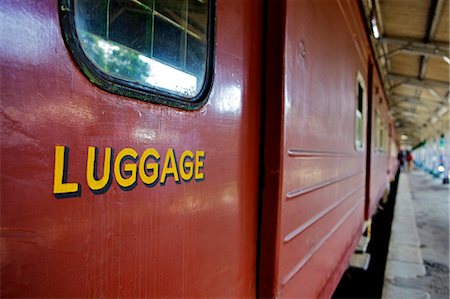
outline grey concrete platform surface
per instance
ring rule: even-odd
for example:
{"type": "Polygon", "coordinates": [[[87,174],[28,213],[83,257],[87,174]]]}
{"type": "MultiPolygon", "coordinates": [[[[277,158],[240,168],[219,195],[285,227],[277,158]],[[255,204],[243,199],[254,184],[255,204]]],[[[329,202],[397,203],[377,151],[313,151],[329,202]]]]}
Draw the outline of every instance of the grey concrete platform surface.
{"type": "Polygon", "coordinates": [[[410,173],[402,173],[400,177],[390,241],[385,273],[385,279],[382,298],[388,299],[401,298],[427,298],[434,299],[449,298],[449,276],[448,272],[449,258],[449,186],[442,184],[442,180],[434,178],[420,170],[416,170],[410,173]]]}

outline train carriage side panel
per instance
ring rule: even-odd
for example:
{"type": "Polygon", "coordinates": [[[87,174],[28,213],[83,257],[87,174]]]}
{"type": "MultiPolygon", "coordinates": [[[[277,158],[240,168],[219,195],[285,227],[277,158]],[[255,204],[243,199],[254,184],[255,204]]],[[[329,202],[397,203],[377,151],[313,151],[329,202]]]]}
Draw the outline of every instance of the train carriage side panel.
{"type": "MultiPolygon", "coordinates": [[[[350,257],[361,234],[364,220],[364,207],[366,150],[363,143],[359,149],[355,144],[356,124],[355,113],[359,107],[361,116],[367,114],[367,59],[370,54],[368,42],[357,3],[349,1],[286,1],[284,64],[282,88],[279,95],[282,101],[280,138],[282,142],[280,164],[281,177],[278,197],[279,205],[273,217],[279,217],[273,223],[276,227],[266,231],[276,234],[275,241],[274,284],[272,292],[259,294],[263,296],[313,298],[330,297],[343,272],[347,268],[350,257]],[[361,97],[358,105],[358,92],[361,97]]],[[[363,119],[360,128],[364,133],[365,124],[363,119]]],[[[267,237],[263,228],[262,238],[267,237]]],[[[268,97],[267,101],[276,100],[268,97]]]]}
{"type": "MultiPolygon", "coordinates": [[[[254,297],[256,292],[257,216],[261,85],[260,80],[262,3],[253,1],[217,1],[216,16],[216,49],[214,82],[207,103],[195,112],[150,103],[106,92],[90,83],[71,58],[62,38],[56,0],[0,1],[0,26],[2,30],[0,47],[1,101],[1,297],[71,297],[84,298],[197,297],[254,297]],[[125,166],[131,173],[146,149],[153,148],[160,153],[159,174],[166,168],[166,182],[147,187],[137,175],[137,183],[129,188],[119,188],[116,175],[131,175],[121,171],[113,173],[111,186],[101,194],[90,189],[86,177],[89,146],[97,147],[98,180],[106,175],[104,166],[109,147],[113,149],[112,164],[124,147],[137,153],[138,157],[126,159],[125,166]],[[205,152],[196,177],[204,181],[176,179],[176,163],[173,159],[164,166],[168,156],[179,158],[185,150],[205,152]],[[56,198],[54,192],[54,182],[58,179],[65,190],[77,189],[81,194],[67,198],[56,198]],[[66,175],[56,176],[58,159],[66,170],[66,175]]],[[[125,1],[111,1],[121,6],[125,1]]]]}
{"type": "Polygon", "coordinates": [[[374,65],[373,70],[372,103],[372,111],[368,112],[372,114],[371,128],[370,165],[368,171],[370,174],[370,186],[367,186],[367,191],[366,218],[370,219],[376,211],[379,201],[385,196],[386,196],[389,189],[390,175],[389,161],[391,156],[389,152],[389,125],[388,106],[386,96],[385,96],[378,71],[374,65]]]}

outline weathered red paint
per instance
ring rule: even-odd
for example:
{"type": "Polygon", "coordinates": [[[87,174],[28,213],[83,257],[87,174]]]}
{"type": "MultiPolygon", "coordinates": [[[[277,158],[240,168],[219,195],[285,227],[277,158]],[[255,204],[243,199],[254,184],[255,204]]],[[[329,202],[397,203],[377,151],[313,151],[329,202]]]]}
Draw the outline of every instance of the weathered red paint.
{"type": "Polygon", "coordinates": [[[256,293],[257,211],[260,116],[260,80],[262,3],[251,1],[219,1],[217,9],[217,33],[216,62],[214,83],[208,103],[200,111],[188,112],[109,94],[92,85],[74,64],[63,42],[58,19],[58,4],[56,0],[34,1],[6,1],[0,3],[1,14],[2,42],[0,46],[2,78],[1,226],[2,230],[1,297],[196,297],[254,297],[256,293]],[[140,183],[130,192],[122,191],[114,181],[109,191],[102,195],[92,194],[84,179],[88,146],[98,146],[101,166],[104,147],[116,148],[115,154],[124,147],[133,147],[138,153],[151,146],[162,151],[172,147],[178,154],[187,149],[197,149],[206,151],[205,181],[177,185],[170,178],[166,185],[149,188],[140,183]],[[79,198],[57,199],[52,195],[55,145],[64,145],[70,148],[68,180],[81,182],[82,194],[79,198]]]}
{"type": "MultiPolygon", "coordinates": [[[[270,131],[266,133],[265,160],[271,166],[266,172],[265,184],[270,187],[263,198],[263,210],[260,297],[310,298],[330,297],[348,263],[356,242],[361,234],[364,220],[366,151],[358,152],[355,147],[356,74],[361,71],[367,85],[368,62],[370,50],[357,3],[349,1],[280,1],[277,13],[269,9],[269,17],[277,18],[272,22],[283,37],[276,41],[284,43],[272,52],[284,58],[276,69],[269,55],[267,64],[272,68],[274,85],[266,87],[268,93],[266,119],[270,131]],[[279,140],[274,140],[272,130],[278,130],[279,140]],[[272,115],[273,111],[280,111],[280,115],[272,115]],[[283,81],[276,80],[280,73],[283,81]]],[[[269,40],[278,33],[269,31],[269,40]]]]}
{"type": "MultiPolygon", "coordinates": [[[[357,1],[251,1],[217,0],[216,51],[214,83],[207,104],[198,111],[184,111],[118,96],[105,92],[91,84],[76,67],[64,45],[59,25],[57,1],[6,1],[0,3],[2,39],[0,46],[2,132],[1,137],[1,297],[286,297],[329,298],[347,266],[366,218],[373,213],[396,163],[386,154],[376,154],[372,147],[359,152],[355,148],[356,73],[361,73],[372,96],[372,108],[377,107],[387,114],[386,97],[369,85],[369,74],[373,73],[374,86],[382,88],[376,70],[369,70],[372,55],[357,1]],[[140,181],[132,191],[123,191],[115,182],[104,194],[93,194],[84,180],[88,146],[119,149],[130,147],[141,153],[149,147],[165,152],[169,147],[180,153],[187,149],[205,151],[204,181],[177,184],[171,179],[163,186],[146,187],[140,181]],[[69,147],[68,181],[81,183],[81,197],[58,199],[52,194],[55,145],[69,147]],[[366,164],[367,153],[374,159],[366,164]],[[259,181],[261,171],[264,175],[262,186],[259,181]]],[[[366,102],[366,116],[374,113],[366,102]]]]}

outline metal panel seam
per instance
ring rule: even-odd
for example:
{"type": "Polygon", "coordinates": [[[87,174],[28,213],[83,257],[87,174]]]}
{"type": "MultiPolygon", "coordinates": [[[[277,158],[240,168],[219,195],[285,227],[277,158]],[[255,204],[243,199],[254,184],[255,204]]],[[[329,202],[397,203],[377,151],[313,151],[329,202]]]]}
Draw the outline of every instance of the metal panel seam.
{"type": "Polygon", "coordinates": [[[286,243],[290,241],[296,237],[302,232],[318,221],[343,203],[350,198],[358,191],[365,186],[362,184],[360,185],[344,195],[332,205],[322,210],[307,221],[285,236],[284,241],[286,243]]]}
{"type": "Polygon", "coordinates": [[[325,187],[347,179],[351,178],[360,174],[365,173],[362,171],[358,171],[360,172],[353,173],[349,175],[337,177],[335,178],[325,180],[319,183],[315,184],[302,188],[297,189],[289,192],[286,195],[286,199],[289,200],[300,196],[304,194],[312,192],[325,187]]]}
{"type": "Polygon", "coordinates": [[[285,286],[303,267],[312,257],[322,246],[342,225],[349,217],[362,203],[358,203],[352,207],[335,225],[312,249],[305,256],[294,268],[293,270],[288,273],[285,277],[283,281],[283,286],[285,286]]]}
{"type": "Polygon", "coordinates": [[[292,149],[288,149],[288,156],[292,158],[313,157],[343,157],[354,158],[361,157],[360,155],[341,152],[334,152],[318,151],[310,150],[292,149]]]}

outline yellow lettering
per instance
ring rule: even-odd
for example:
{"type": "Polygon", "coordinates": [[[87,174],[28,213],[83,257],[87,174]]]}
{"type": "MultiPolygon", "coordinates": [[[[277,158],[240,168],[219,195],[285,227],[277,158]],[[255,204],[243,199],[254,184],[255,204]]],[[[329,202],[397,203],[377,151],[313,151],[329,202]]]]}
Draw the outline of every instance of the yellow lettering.
{"type": "Polygon", "coordinates": [[[174,178],[175,182],[179,183],[180,179],[179,180],[179,175],[177,169],[175,154],[173,149],[169,148],[167,151],[164,164],[162,171],[161,178],[161,184],[164,185],[166,181],[166,177],[171,174],[175,177],[174,178]]]}
{"type": "MultiPolygon", "coordinates": [[[[206,155],[205,151],[201,150],[196,151],[188,150],[183,151],[178,160],[174,148],[168,148],[164,159],[164,163],[160,162],[161,157],[160,153],[154,148],[147,148],[140,156],[134,148],[124,148],[114,157],[113,150],[111,147],[106,147],[104,151],[104,156],[102,165],[101,166],[98,158],[99,148],[95,146],[88,146],[88,152],[86,164],[86,181],[89,188],[96,194],[107,192],[114,177],[120,187],[125,190],[130,190],[135,187],[138,182],[138,175],[143,184],[150,186],[154,186],[158,181],[162,185],[166,185],[168,177],[173,177],[173,179],[178,185],[181,181],[188,182],[194,179],[198,181],[205,179],[204,167],[206,155]],[[98,173],[102,173],[100,178],[98,173]],[[103,165],[103,171],[100,170],[103,165]],[[112,164],[114,158],[114,165],[112,164]]],[[[77,196],[81,195],[81,185],[77,182],[68,182],[67,176],[68,168],[68,158],[69,148],[65,146],[56,145],[55,150],[54,181],[53,192],[57,198],[61,198],[77,196]]]]}
{"type": "Polygon", "coordinates": [[[55,146],[55,156],[54,179],[54,183],[53,192],[55,195],[59,195],[71,193],[75,193],[79,191],[79,183],[69,183],[65,182],[67,179],[66,175],[68,170],[68,148],[64,146],[55,146]]]}
{"type": "Polygon", "coordinates": [[[153,149],[154,148],[150,148],[146,150],[145,150],[142,155],[140,159],[139,166],[139,175],[144,184],[148,185],[152,185],[153,184],[157,181],[159,173],[159,164],[157,163],[147,163],[147,159],[151,158],[157,162],[159,161],[160,157],[160,155],[157,150],[153,149]],[[152,171],[152,175],[149,176],[147,171],[152,171]]]}
{"type": "Polygon", "coordinates": [[[182,153],[182,154],[180,158],[179,165],[179,170],[181,177],[184,181],[188,181],[192,179],[194,170],[194,162],[193,164],[194,155],[191,150],[187,150],[182,153]],[[186,167],[188,170],[188,172],[186,172],[186,167]]]}
{"type": "Polygon", "coordinates": [[[123,148],[118,154],[115,159],[114,170],[115,177],[117,182],[122,188],[126,188],[131,187],[137,182],[137,167],[135,163],[128,163],[124,165],[124,172],[130,173],[129,177],[123,177],[121,172],[122,164],[126,159],[130,157],[136,160],[138,156],[138,154],[134,149],[130,148],[123,148]]]}
{"type": "Polygon", "coordinates": [[[204,179],[205,176],[203,172],[202,174],[200,171],[203,167],[204,166],[205,152],[203,151],[196,151],[195,162],[195,180],[200,180],[204,179]]]}
{"type": "Polygon", "coordinates": [[[97,148],[93,146],[88,146],[88,157],[87,162],[86,175],[87,183],[90,189],[94,191],[98,191],[103,189],[107,186],[110,181],[111,161],[111,155],[112,151],[110,147],[105,148],[105,152],[103,170],[103,177],[97,180],[97,162],[98,164],[97,157],[98,153],[97,148]]]}

